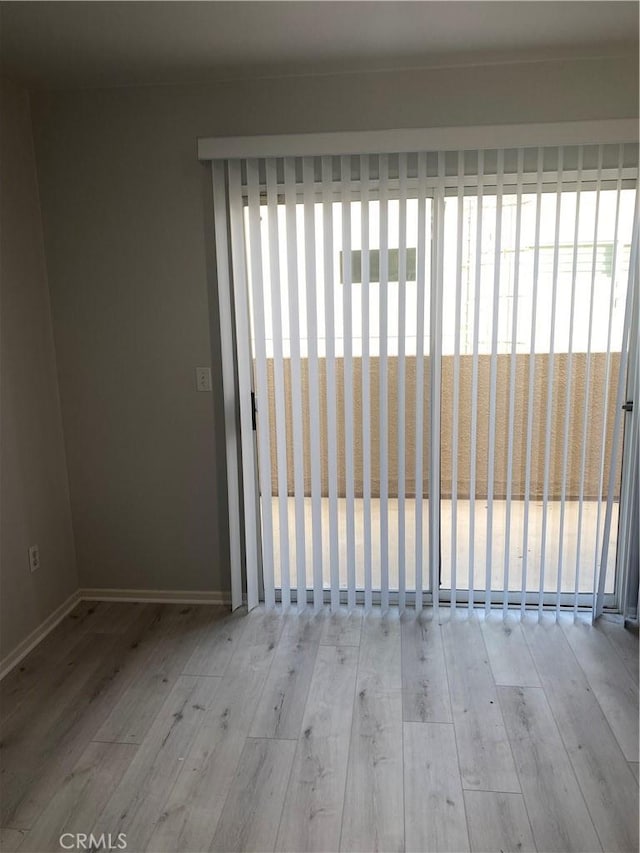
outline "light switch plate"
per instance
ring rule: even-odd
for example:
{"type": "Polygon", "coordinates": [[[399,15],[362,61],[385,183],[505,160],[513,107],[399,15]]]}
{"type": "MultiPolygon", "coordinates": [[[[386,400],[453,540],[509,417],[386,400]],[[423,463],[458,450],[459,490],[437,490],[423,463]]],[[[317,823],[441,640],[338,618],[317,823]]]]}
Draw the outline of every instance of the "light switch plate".
{"type": "Polygon", "coordinates": [[[29,565],[31,572],[33,572],[40,568],[40,560],[39,549],[38,545],[31,545],[28,549],[28,555],[29,565]]]}
{"type": "Polygon", "coordinates": [[[212,390],[211,371],[211,367],[196,367],[196,387],[198,392],[209,392],[212,390]]]}

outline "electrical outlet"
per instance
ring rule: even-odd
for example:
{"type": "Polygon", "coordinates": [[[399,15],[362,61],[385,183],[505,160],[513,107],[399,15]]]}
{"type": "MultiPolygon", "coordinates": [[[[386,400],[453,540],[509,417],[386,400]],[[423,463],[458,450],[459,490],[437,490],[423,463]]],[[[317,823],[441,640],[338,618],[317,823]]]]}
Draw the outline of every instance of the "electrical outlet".
{"type": "Polygon", "coordinates": [[[198,392],[209,392],[212,390],[211,375],[211,367],[196,367],[196,387],[198,392]]]}
{"type": "Polygon", "coordinates": [[[29,546],[28,551],[29,564],[31,572],[33,572],[40,568],[39,546],[37,544],[35,545],[29,546]]]}

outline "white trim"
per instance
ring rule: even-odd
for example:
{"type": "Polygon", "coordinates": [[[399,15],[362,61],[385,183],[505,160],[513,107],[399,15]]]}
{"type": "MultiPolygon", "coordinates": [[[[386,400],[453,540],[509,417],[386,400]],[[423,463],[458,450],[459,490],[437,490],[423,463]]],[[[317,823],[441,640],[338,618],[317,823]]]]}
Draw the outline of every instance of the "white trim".
{"type": "Polygon", "coordinates": [[[0,681],[4,678],[26,655],[47,636],[78,603],[82,599],[78,589],[60,605],[35,629],[10,652],[0,660],[0,681]]]}
{"type": "Polygon", "coordinates": [[[257,157],[309,156],[360,154],[364,152],[381,154],[424,151],[461,150],[565,145],[637,142],[639,138],[638,119],[617,119],[617,120],[451,127],[403,129],[231,137],[206,137],[197,139],[197,155],[199,160],[238,159],[257,157]]]}
{"type": "Polygon", "coordinates": [[[78,590],[78,601],[114,601],[148,603],[181,603],[223,605],[231,605],[231,599],[230,592],[226,590],[166,590],[144,589],[124,589],[82,588],[78,590]]]}

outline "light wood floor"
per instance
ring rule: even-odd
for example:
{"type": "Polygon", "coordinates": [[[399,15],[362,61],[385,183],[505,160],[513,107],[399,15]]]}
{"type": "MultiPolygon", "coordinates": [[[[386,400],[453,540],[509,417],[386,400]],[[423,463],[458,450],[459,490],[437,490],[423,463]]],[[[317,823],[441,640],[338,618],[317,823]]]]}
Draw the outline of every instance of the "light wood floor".
{"type": "Polygon", "coordinates": [[[58,851],[61,833],[127,834],[127,851],[339,851],[638,851],[638,637],[610,621],[593,628],[583,622],[490,617],[443,610],[421,614],[303,613],[256,610],[247,616],[208,606],[82,603],[2,683],[2,851],[58,851]]]}

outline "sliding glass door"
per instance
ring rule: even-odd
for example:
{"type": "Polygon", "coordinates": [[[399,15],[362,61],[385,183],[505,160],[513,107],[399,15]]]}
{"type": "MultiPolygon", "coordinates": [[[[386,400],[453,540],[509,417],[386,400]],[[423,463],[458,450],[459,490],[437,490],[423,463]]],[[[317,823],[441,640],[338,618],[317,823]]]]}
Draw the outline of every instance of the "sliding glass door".
{"type": "Polygon", "coordinates": [[[416,606],[443,601],[460,606],[592,606],[597,585],[613,601],[621,457],[616,405],[631,327],[627,302],[636,187],[635,146],[589,146],[568,148],[266,159],[214,163],[214,193],[220,222],[228,228],[240,395],[247,574],[255,571],[250,598],[285,602],[416,606]],[[606,579],[598,576],[606,538],[606,579]]]}

